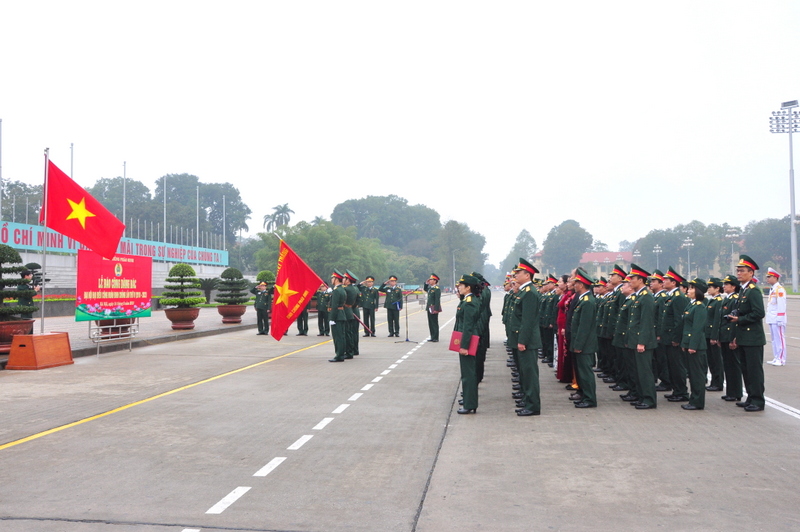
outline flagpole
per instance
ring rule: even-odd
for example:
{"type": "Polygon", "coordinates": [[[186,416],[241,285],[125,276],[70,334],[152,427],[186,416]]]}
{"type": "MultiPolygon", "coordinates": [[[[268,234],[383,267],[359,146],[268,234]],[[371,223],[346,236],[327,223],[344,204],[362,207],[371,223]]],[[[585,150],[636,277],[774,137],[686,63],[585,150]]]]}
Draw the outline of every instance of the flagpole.
{"type": "Polygon", "coordinates": [[[42,266],[41,305],[40,334],[44,334],[45,310],[46,301],[45,288],[45,283],[47,267],[47,248],[48,206],[48,199],[49,155],[49,148],[45,148],[44,154],[45,156],[45,162],[43,200],[43,207],[44,211],[43,222],[42,266]]]}

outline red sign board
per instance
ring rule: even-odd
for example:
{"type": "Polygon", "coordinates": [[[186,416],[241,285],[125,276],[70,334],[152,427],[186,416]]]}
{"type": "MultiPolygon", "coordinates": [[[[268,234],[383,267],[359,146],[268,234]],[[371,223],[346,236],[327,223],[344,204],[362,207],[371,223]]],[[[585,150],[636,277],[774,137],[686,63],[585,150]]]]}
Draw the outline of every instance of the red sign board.
{"type": "Polygon", "coordinates": [[[117,254],[110,260],[102,257],[93,251],[78,250],[78,273],[76,307],[76,321],[87,321],[104,319],[149,317],[151,313],[152,275],[152,259],[147,257],[117,254]]]}

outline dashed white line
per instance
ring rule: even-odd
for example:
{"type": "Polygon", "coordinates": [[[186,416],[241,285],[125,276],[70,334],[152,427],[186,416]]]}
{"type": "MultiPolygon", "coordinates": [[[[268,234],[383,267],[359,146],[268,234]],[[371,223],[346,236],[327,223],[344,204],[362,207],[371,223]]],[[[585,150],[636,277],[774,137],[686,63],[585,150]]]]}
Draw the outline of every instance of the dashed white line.
{"type": "Polygon", "coordinates": [[[380,374],[382,375],[386,375],[390,373],[392,371],[389,369],[385,370],[380,374]]]}
{"type": "Polygon", "coordinates": [[[286,460],[286,457],[277,457],[272,460],[266,465],[254,474],[253,476],[258,477],[265,477],[276,468],[284,461],[286,460]]]}
{"type": "Polygon", "coordinates": [[[313,438],[313,435],[305,435],[300,438],[297,441],[287,448],[287,450],[296,450],[300,449],[303,445],[311,439],[313,438]]]}
{"type": "Polygon", "coordinates": [[[398,359],[400,360],[397,360],[395,364],[399,364],[403,362],[405,360],[401,359],[398,359]]]}
{"type": "Polygon", "coordinates": [[[355,401],[360,398],[363,394],[361,393],[358,393],[354,394],[347,400],[351,402],[355,401]]]}
{"type": "Polygon", "coordinates": [[[800,419],[800,411],[790,406],[765,396],[765,404],[779,411],[794,417],[800,419]]]}
{"type": "Polygon", "coordinates": [[[220,514],[252,488],[250,487],[237,487],[207,511],[206,514],[220,514]]]}
{"type": "Polygon", "coordinates": [[[321,430],[326,426],[332,421],[335,419],[333,418],[325,418],[317,424],[312,430],[321,430]]]}
{"type": "Polygon", "coordinates": [[[397,366],[397,364],[393,364],[389,366],[389,369],[395,369],[397,366]]]}
{"type": "Polygon", "coordinates": [[[342,404],[333,411],[332,412],[333,414],[337,414],[341,413],[351,405],[347,404],[342,404]]]}
{"type": "Polygon", "coordinates": [[[380,381],[383,377],[380,376],[375,378],[371,381],[374,383],[376,383],[380,381]]]}
{"type": "Polygon", "coordinates": [[[201,532],[201,529],[183,529],[183,531],[181,532],[201,532]]]}
{"type": "Polygon", "coordinates": [[[367,384],[360,390],[365,391],[367,391],[373,387],[375,385],[373,384],[367,384]]]}
{"type": "Polygon", "coordinates": [[[403,355],[405,356],[401,357],[401,359],[407,359],[409,355],[403,355]]]}

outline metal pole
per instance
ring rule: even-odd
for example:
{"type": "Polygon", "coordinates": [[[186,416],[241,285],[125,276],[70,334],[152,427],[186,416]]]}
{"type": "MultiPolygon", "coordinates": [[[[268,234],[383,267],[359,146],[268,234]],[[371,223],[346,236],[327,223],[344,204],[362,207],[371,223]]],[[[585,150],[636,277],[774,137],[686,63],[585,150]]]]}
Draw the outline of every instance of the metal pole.
{"type": "Polygon", "coordinates": [[[75,179],[74,176],[73,160],[74,158],[74,145],[72,142],[70,145],[70,178],[75,179]]]}
{"type": "Polygon", "coordinates": [[[45,155],[45,176],[43,192],[43,206],[44,210],[43,221],[44,225],[43,230],[44,234],[42,250],[42,275],[41,298],[42,302],[41,307],[40,334],[44,334],[46,297],[45,292],[46,292],[44,279],[46,278],[47,266],[47,246],[48,236],[47,232],[48,216],[48,210],[47,206],[48,196],[49,162],[49,148],[45,148],[44,157],[45,155]]]}
{"type": "Polygon", "coordinates": [[[2,119],[0,119],[0,219],[2,219],[2,199],[4,190],[2,176],[2,119]]]}
{"type": "Polygon", "coordinates": [[[794,180],[793,159],[792,116],[793,114],[790,109],[789,114],[790,118],[789,137],[790,165],[790,210],[791,238],[791,257],[792,279],[792,289],[795,294],[798,290],[798,269],[796,216],[795,207],[795,191],[794,180]]]}
{"type": "Polygon", "coordinates": [[[122,217],[123,222],[126,218],[126,161],[123,161],[123,194],[122,217]]]}
{"type": "Polygon", "coordinates": [[[222,249],[225,250],[226,248],[226,212],[225,195],[223,195],[223,213],[222,236],[222,249]]]}
{"type": "Polygon", "coordinates": [[[199,186],[198,184],[196,191],[197,216],[196,217],[195,242],[195,246],[199,248],[199,212],[200,208],[199,199],[199,186]]]}
{"type": "Polygon", "coordinates": [[[164,197],[163,221],[164,227],[164,243],[166,243],[166,229],[167,225],[166,220],[166,203],[167,199],[166,178],[166,174],[163,179],[164,197]]]}

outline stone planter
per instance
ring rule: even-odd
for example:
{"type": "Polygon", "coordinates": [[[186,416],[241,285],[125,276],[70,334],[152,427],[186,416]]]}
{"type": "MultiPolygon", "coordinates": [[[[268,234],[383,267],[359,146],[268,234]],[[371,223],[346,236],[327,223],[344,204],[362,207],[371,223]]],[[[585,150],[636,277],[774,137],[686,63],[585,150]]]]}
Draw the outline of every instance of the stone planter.
{"type": "Polygon", "coordinates": [[[34,321],[33,319],[27,319],[23,320],[0,321],[0,353],[6,354],[10,352],[14,335],[27,335],[32,334],[34,321]]]}
{"type": "Polygon", "coordinates": [[[194,329],[195,325],[194,322],[199,315],[200,309],[196,307],[181,307],[176,308],[168,308],[164,311],[166,316],[172,323],[172,330],[189,330],[194,329]]]}
{"type": "Polygon", "coordinates": [[[241,317],[245,312],[247,307],[244,305],[222,305],[217,307],[218,312],[222,317],[222,323],[229,324],[237,324],[243,322],[241,317]]]}

